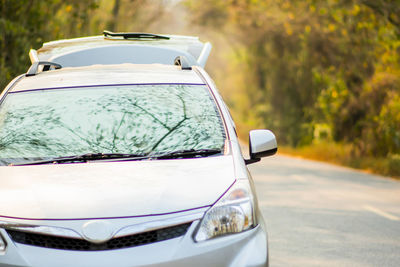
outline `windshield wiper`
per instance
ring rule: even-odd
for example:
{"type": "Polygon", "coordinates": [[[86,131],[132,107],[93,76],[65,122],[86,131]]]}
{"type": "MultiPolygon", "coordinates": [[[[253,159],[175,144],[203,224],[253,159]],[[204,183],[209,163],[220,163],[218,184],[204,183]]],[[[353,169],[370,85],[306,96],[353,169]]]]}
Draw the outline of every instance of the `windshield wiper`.
{"type": "Polygon", "coordinates": [[[114,153],[87,153],[85,154],[72,156],[52,158],[50,159],[41,160],[29,162],[17,164],[11,164],[9,165],[16,166],[29,165],[52,164],[64,163],[75,162],[85,162],[95,160],[118,159],[122,158],[137,159],[139,160],[148,158],[149,157],[145,154],[134,154],[114,153]]]}
{"type": "Polygon", "coordinates": [[[102,34],[106,37],[122,37],[125,39],[160,39],[169,40],[170,38],[171,37],[156,34],[148,33],[142,33],[124,32],[120,32],[116,33],[104,30],[102,34]]]}
{"type": "Polygon", "coordinates": [[[153,152],[143,155],[136,156],[136,155],[132,157],[128,156],[123,157],[105,158],[99,160],[107,162],[112,161],[120,161],[141,160],[145,159],[152,160],[162,159],[185,158],[192,158],[205,157],[218,154],[222,154],[224,152],[220,149],[188,149],[186,150],[179,150],[167,152],[153,152]]]}
{"type": "Polygon", "coordinates": [[[185,158],[204,157],[222,153],[221,149],[189,149],[187,150],[180,150],[169,152],[154,153],[142,154],[134,154],[112,153],[90,153],[79,155],[63,157],[54,158],[43,160],[29,162],[17,164],[9,164],[15,166],[32,165],[51,164],[69,163],[76,162],[101,161],[127,161],[132,160],[155,159],[164,159],[181,158],[185,158]]]}
{"type": "Polygon", "coordinates": [[[149,156],[149,158],[154,159],[161,159],[182,158],[204,157],[222,153],[223,151],[220,149],[189,149],[187,150],[179,150],[175,151],[156,154],[149,156]]]}

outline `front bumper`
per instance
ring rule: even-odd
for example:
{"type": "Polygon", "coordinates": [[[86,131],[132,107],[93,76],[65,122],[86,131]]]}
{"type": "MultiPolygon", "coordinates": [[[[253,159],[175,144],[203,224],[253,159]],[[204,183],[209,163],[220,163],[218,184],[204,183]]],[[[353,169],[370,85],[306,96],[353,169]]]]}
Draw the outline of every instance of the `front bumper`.
{"type": "Polygon", "coordinates": [[[79,251],[52,249],[20,244],[13,241],[4,229],[0,229],[0,232],[7,244],[7,248],[5,252],[0,254],[0,266],[4,267],[13,266],[45,267],[82,266],[88,267],[93,266],[99,267],[106,266],[172,266],[268,266],[268,258],[267,237],[263,222],[253,229],[241,233],[218,238],[198,243],[194,242],[192,237],[195,230],[200,221],[198,220],[193,222],[184,236],[164,241],[136,247],[112,250],[96,251],[79,251]]]}

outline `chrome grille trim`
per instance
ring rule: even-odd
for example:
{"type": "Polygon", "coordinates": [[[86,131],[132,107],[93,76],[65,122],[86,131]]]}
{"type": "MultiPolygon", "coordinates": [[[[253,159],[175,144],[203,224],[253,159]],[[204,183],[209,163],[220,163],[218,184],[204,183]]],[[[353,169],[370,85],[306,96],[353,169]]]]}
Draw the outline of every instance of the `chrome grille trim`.
{"type": "MultiPolygon", "coordinates": [[[[186,223],[192,222],[202,218],[205,212],[204,211],[191,214],[178,216],[166,219],[160,219],[143,223],[128,225],[121,228],[113,233],[112,238],[122,237],[156,230],[186,223]]],[[[3,221],[0,221],[0,228],[16,231],[39,234],[43,234],[53,236],[69,238],[81,239],[85,239],[82,234],[72,229],[54,226],[43,225],[39,225],[27,224],[3,221]]],[[[83,224],[88,221],[82,221],[82,226],[83,224]]]]}
{"type": "Polygon", "coordinates": [[[71,229],[59,227],[52,226],[38,225],[32,225],[24,224],[12,223],[4,222],[0,221],[0,228],[3,228],[7,230],[12,230],[30,233],[35,233],[56,236],[69,238],[82,239],[82,236],[77,232],[71,229]]]}
{"type": "Polygon", "coordinates": [[[173,226],[191,222],[203,218],[204,212],[199,213],[180,216],[162,220],[156,220],[148,222],[132,225],[127,226],[122,228],[115,234],[113,238],[126,236],[150,231],[173,226]]]}

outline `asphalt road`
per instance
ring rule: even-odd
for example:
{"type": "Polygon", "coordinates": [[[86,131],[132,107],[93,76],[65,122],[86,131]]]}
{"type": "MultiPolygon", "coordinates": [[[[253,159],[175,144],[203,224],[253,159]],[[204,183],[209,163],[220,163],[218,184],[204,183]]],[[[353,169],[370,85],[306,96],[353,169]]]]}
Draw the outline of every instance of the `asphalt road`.
{"type": "Polygon", "coordinates": [[[278,155],[264,159],[260,162],[248,166],[255,181],[260,207],[268,228],[270,252],[270,266],[400,266],[400,181],[368,174],[345,168],[323,163],[278,155]]]}

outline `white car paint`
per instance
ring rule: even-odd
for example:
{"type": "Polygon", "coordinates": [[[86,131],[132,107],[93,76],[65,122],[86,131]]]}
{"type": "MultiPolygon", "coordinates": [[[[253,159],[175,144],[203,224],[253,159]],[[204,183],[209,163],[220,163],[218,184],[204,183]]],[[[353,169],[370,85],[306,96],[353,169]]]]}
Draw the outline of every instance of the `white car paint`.
{"type": "Polygon", "coordinates": [[[251,153],[259,153],[265,151],[271,151],[277,149],[277,143],[275,135],[270,131],[268,130],[259,129],[261,130],[253,130],[249,132],[250,139],[251,153]]]}
{"type": "Polygon", "coordinates": [[[153,215],[162,214],[199,208],[212,205],[233,183],[235,179],[232,156],[216,156],[207,158],[168,160],[154,160],[77,164],[65,164],[0,167],[0,195],[2,199],[0,207],[0,217],[4,216],[25,219],[63,219],[106,218],[153,215]]]}
{"type": "Polygon", "coordinates": [[[107,85],[130,84],[174,83],[193,84],[204,84],[200,77],[191,71],[183,71],[177,66],[173,66],[157,64],[144,65],[136,64],[120,64],[118,65],[98,65],[87,67],[65,68],[46,72],[33,76],[28,79],[22,79],[11,89],[13,92],[41,88],[52,88],[67,87],[86,86],[107,85]]]}

